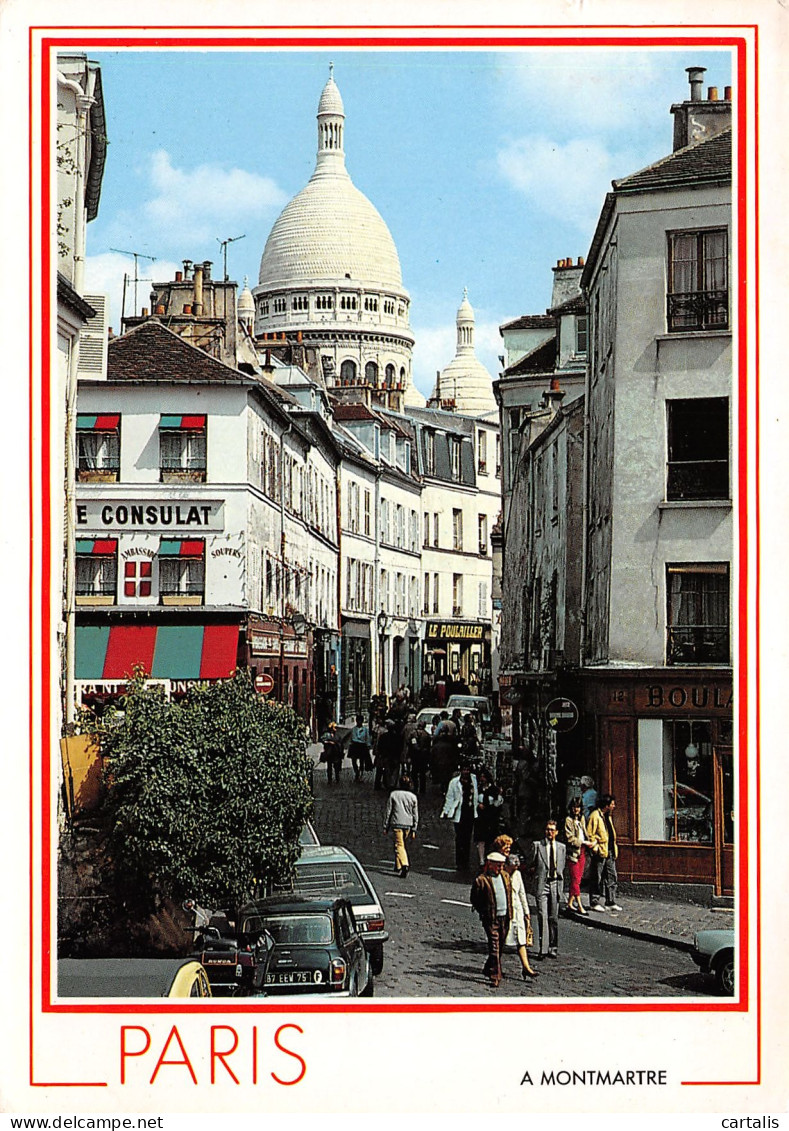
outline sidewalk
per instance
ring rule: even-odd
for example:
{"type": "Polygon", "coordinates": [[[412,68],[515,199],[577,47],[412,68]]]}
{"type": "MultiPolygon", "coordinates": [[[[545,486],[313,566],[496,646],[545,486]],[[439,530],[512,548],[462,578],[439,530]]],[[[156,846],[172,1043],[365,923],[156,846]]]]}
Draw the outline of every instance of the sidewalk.
{"type": "MultiPolygon", "coordinates": [[[[646,893],[634,892],[632,886],[624,884],[620,886],[619,898],[623,912],[589,913],[585,918],[575,915],[567,916],[595,929],[646,940],[684,951],[690,950],[696,932],[707,929],[732,928],[736,917],[730,909],[712,909],[706,904],[652,897],[646,893]]],[[[371,781],[355,787],[346,761],[341,784],[328,790],[322,765],[315,777],[316,828],[323,841],[328,843],[325,833],[329,832],[335,843],[341,843],[362,859],[373,850],[368,830],[380,834],[382,810],[385,804],[385,794],[371,791],[371,781]]],[[[450,872],[452,864],[451,836],[447,822],[437,820],[441,798],[430,788],[427,795],[420,798],[420,840],[431,844],[432,851],[423,854],[416,845],[414,864],[418,871],[430,864],[446,866],[438,872],[450,872]]],[[[317,765],[322,743],[309,745],[307,753],[317,765]]],[[[588,907],[588,899],[584,891],[584,906],[588,907]]]]}

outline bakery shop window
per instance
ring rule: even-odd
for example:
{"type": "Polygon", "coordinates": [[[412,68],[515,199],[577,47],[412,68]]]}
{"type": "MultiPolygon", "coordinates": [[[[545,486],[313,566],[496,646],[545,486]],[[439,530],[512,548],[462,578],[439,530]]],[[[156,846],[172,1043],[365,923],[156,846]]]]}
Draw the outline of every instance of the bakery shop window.
{"type": "Polygon", "coordinates": [[[638,833],[640,841],[711,843],[713,827],[713,757],[712,724],[707,720],[679,720],[639,719],[638,724],[638,833]]]}

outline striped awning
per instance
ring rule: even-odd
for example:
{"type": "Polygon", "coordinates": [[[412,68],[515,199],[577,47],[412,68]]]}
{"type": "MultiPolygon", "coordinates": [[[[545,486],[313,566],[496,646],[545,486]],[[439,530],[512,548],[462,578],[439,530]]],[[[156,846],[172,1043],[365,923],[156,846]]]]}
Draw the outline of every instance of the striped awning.
{"type": "Polygon", "coordinates": [[[185,415],[161,414],[160,419],[160,428],[164,429],[187,430],[201,430],[205,428],[206,424],[206,415],[185,415]]]}
{"type": "Polygon", "coordinates": [[[83,680],[123,680],[130,677],[135,667],[141,667],[150,677],[168,679],[213,679],[229,677],[237,666],[239,626],[235,623],[196,625],[77,625],[76,637],[75,678],[83,680]]]}
{"type": "Polygon", "coordinates": [[[174,556],[195,558],[204,556],[205,541],[201,539],[168,539],[162,538],[159,547],[160,556],[170,557],[174,556]]]}
{"type": "Polygon", "coordinates": [[[113,431],[118,431],[120,420],[120,414],[78,414],[76,426],[78,430],[113,431]]]}
{"type": "Polygon", "coordinates": [[[117,550],[117,539],[98,539],[88,538],[88,539],[76,539],[76,553],[81,555],[110,556],[116,554],[117,550]]]}

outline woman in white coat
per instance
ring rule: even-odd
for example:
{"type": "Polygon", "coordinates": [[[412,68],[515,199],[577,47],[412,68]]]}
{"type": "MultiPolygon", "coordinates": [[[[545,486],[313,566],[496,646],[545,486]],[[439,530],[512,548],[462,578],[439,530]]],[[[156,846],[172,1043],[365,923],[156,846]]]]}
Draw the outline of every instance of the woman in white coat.
{"type": "Polygon", "coordinates": [[[520,860],[518,856],[510,853],[507,857],[504,867],[510,878],[512,893],[513,917],[506,943],[516,945],[522,966],[522,976],[524,980],[538,976],[537,972],[530,965],[527,948],[527,930],[530,925],[530,910],[524,883],[520,870],[520,860]]]}

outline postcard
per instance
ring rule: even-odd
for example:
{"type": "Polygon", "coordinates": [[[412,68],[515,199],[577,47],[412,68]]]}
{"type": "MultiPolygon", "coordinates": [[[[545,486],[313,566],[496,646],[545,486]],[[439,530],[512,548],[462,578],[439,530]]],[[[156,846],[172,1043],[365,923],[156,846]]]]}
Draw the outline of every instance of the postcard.
{"type": "Polygon", "coordinates": [[[779,1127],[787,1112],[780,702],[786,668],[781,318],[785,287],[785,8],[670,2],[646,15],[642,5],[408,4],[396,13],[349,3],[329,13],[315,5],[33,3],[3,6],[5,413],[6,758],[3,779],[8,1043],[0,1072],[0,1110],[51,1125],[175,1126],[221,1113],[430,1116],[638,1112],[728,1126],[779,1127]]]}

